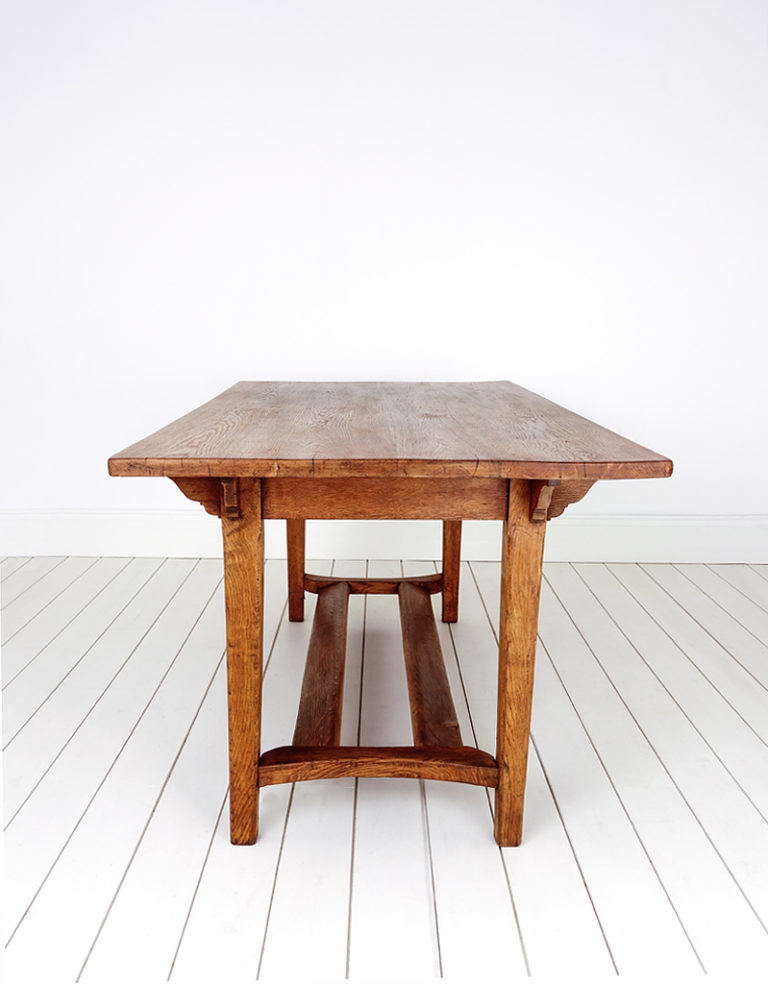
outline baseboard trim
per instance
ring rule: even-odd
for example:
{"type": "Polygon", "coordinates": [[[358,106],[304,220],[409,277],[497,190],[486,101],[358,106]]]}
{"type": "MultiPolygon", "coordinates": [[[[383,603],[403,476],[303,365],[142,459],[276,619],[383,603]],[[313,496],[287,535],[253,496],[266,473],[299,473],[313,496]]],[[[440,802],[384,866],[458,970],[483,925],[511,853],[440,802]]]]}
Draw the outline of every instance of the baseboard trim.
{"type": "MultiPolygon", "coordinates": [[[[552,522],[547,530],[546,561],[612,562],[655,562],[768,563],[768,516],[565,516],[552,522]]],[[[0,556],[52,555],[213,557],[222,555],[218,520],[190,511],[7,511],[0,511],[0,556]]],[[[307,555],[317,557],[389,559],[439,559],[441,538],[439,522],[308,522],[307,555]]],[[[500,524],[495,522],[466,522],[463,539],[463,557],[471,560],[498,560],[500,551],[500,524]]],[[[285,557],[284,523],[277,521],[266,522],[266,554],[271,557],[285,557]]]]}

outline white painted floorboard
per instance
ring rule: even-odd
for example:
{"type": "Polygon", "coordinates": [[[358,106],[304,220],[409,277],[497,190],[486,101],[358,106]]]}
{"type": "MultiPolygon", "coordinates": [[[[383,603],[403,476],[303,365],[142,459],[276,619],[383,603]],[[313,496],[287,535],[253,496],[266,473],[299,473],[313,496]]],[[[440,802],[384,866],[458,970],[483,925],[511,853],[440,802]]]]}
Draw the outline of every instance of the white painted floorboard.
{"type": "Polygon", "coordinates": [[[638,706],[630,681],[620,691],[607,671],[614,653],[620,653],[627,664],[639,662],[636,654],[629,649],[605,610],[572,568],[564,564],[549,572],[543,595],[541,613],[543,638],[559,675],[576,707],[627,813],[699,961],[711,971],[725,972],[768,964],[768,937],[664,763],[662,751],[656,748],[640,724],[653,705],[648,699],[638,706]],[[564,656],[568,651],[582,655],[579,661],[564,656]],[[637,706],[635,717],[630,707],[637,706]]]}
{"type": "MultiPolygon", "coordinates": [[[[483,788],[402,780],[338,780],[266,788],[261,792],[259,841],[255,847],[232,847],[228,842],[224,628],[220,561],[8,557],[2,561],[5,850],[5,981],[48,984],[278,981],[425,981],[442,976],[461,981],[612,979],[761,980],[768,961],[768,565],[546,565],[543,589],[523,846],[499,850],[492,838],[492,796],[483,788]]],[[[410,719],[396,598],[357,595],[350,600],[343,743],[410,743],[410,719]]],[[[437,624],[464,742],[494,750],[499,564],[463,564],[459,623],[437,624]]],[[[268,561],[265,584],[264,748],[290,743],[314,605],[310,594],[304,623],[287,621],[284,561],[268,561]]],[[[310,570],[344,576],[393,576],[433,572],[432,562],[311,562],[310,570]]]]}
{"type": "Polygon", "coordinates": [[[80,600],[77,596],[78,582],[98,562],[97,558],[65,558],[43,577],[3,604],[2,613],[2,646],[6,646],[22,632],[34,630],[38,626],[42,626],[41,632],[35,634],[40,638],[50,637],[72,617],[73,612],[78,610],[80,600]]]}
{"type": "Polygon", "coordinates": [[[27,557],[9,557],[3,559],[0,565],[0,583],[5,582],[8,577],[30,561],[33,558],[27,557]]]}
{"type": "MultiPolygon", "coordinates": [[[[10,567],[8,573],[3,569],[0,585],[0,603],[4,610],[56,567],[63,563],[67,559],[63,557],[35,557],[27,559],[26,563],[10,567]]],[[[8,559],[7,564],[12,559],[8,559]]]]}

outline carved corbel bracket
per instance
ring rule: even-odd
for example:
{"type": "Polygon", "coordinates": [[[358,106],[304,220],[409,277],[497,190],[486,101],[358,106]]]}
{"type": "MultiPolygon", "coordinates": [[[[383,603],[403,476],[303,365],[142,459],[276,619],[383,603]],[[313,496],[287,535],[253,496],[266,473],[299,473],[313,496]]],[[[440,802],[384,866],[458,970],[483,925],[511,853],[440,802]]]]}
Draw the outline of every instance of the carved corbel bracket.
{"type": "Polygon", "coordinates": [[[201,504],[210,515],[221,516],[221,499],[220,480],[215,478],[191,478],[173,477],[172,480],[186,497],[201,504]]]}
{"type": "Polygon", "coordinates": [[[220,479],[221,497],[220,501],[221,505],[220,515],[229,519],[237,519],[240,515],[239,482],[237,478],[224,478],[220,479]]]}
{"type": "Polygon", "coordinates": [[[186,497],[201,504],[209,514],[220,517],[225,516],[231,519],[237,519],[240,514],[239,489],[238,478],[215,478],[211,477],[191,478],[174,477],[172,480],[186,497]]]}
{"type": "Polygon", "coordinates": [[[561,515],[569,505],[581,500],[595,483],[591,480],[582,480],[562,481],[552,480],[548,482],[542,481],[535,481],[531,483],[531,521],[538,522],[549,520],[561,515]]]}
{"type": "Polygon", "coordinates": [[[568,506],[581,500],[595,484],[595,480],[575,480],[571,481],[564,481],[554,490],[547,518],[551,519],[561,515],[568,506]]]}
{"type": "Polygon", "coordinates": [[[549,481],[535,481],[531,483],[531,510],[530,517],[532,522],[545,522],[548,517],[548,511],[550,507],[554,493],[559,484],[557,480],[549,481]]]}

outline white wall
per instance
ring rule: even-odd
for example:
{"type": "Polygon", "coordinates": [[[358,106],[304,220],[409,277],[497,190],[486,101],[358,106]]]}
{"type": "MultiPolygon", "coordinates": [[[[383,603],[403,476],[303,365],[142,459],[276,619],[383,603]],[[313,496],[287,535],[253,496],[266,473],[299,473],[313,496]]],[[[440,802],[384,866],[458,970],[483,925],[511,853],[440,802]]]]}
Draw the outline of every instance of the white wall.
{"type": "Polygon", "coordinates": [[[167,481],[108,479],[106,456],[242,378],[512,379],[674,458],[677,470],[672,480],[603,483],[559,523],[596,531],[600,514],[631,527],[633,516],[657,517],[634,540],[668,559],[685,559],[674,535],[715,559],[768,559],[768,456],[765,452],[768,183],[768,28],[764,0],[404,0],[400,1],[114,0],[29,0],[7,7],[2,28],[2,329],[3,473],[0,553],[144,550],[140,528],[152,539],[165,515],[210,528],[167,481]],[[717,526],[724,546],[706,537],[717,526]]]}

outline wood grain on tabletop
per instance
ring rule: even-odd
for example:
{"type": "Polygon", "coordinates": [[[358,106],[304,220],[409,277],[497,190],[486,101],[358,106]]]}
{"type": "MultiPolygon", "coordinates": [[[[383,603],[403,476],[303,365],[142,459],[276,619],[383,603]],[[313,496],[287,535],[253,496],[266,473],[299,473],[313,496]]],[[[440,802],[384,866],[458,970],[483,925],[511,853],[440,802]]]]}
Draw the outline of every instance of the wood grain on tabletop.
{"type": "Polygon", "coordinates": [[[670,460],[510,382],[399,382],[240,382],[202,406],[112,457],[108,465],[112,475],[243,476],[418,476],[587,479],[661,477],[671,474],[670,460]]]}

